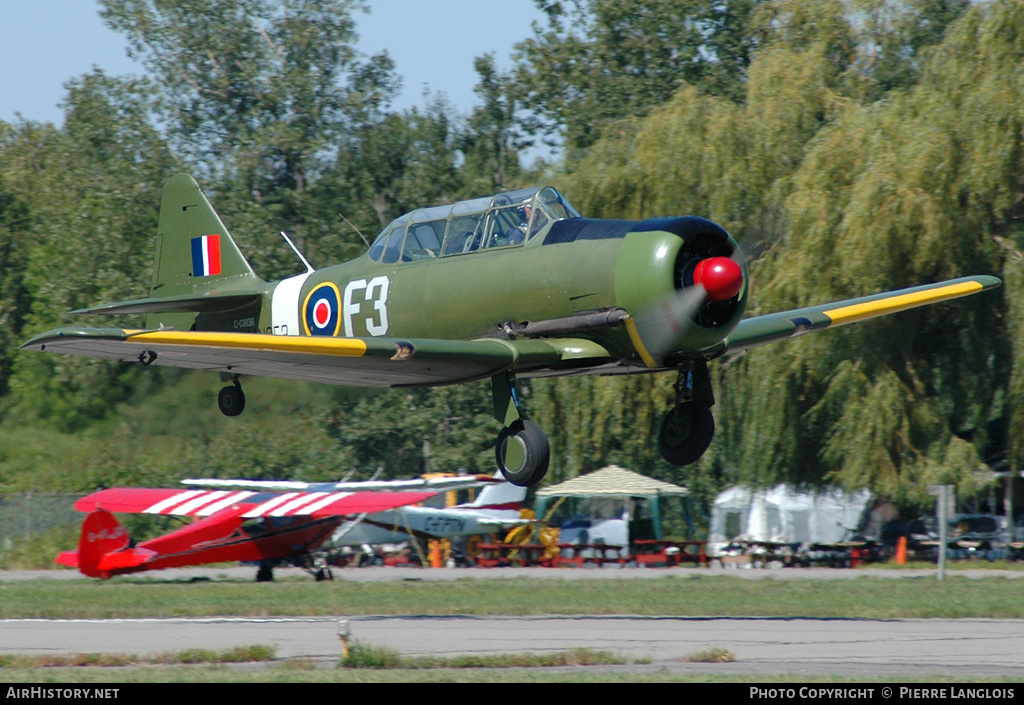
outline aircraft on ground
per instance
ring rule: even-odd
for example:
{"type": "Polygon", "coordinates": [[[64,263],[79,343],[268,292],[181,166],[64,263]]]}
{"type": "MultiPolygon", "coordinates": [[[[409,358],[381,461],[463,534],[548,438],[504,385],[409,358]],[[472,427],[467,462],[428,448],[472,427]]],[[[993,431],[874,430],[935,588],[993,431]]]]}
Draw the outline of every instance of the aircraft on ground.
{"type": "Polygon", "coordinates": [[[707,363],[715,358],[804,334],[979,292],[1002,284],[995,276],[974,276],[744,319],[750,289],[746,262],[735,240],[717,223],[691,216],[630,221],[585,219],[552,187],[532,188],[413,211],[390,222],[362,257],[317,271],[297,252],[307,271],[278,282],[264,282],[251,268],[196,182],[184,173],[171,177],[163,189],[154,274],[147,298],[96,306],[75,313],[147,315],[144,329],[63,327],[34,337],[21,348],[221,372],[231,383],[220,391],[218,402],[223,413],[236,416],[244,408],[241,375],[271,376],[362,387],[416,387],[491,380],[495,418],[503,425],[494,445],[497,465],[509,482],[524,486],[537,484],[547,472],[550,452],[545,433],[526,416],[517,387],[519,379],[572,374],[677,373],[675,402],[664,418],[658,436],[659,451],[668,462],[682,466],[700,459],[714,437],[713,394],[707,363]]]}
{"type": "MultiPolygon", "coordinates": [[[[520,525],[532,524],[535,520],[523,518],[521,512],[526,495],[526,488],[501,481],[499,472],[491,482],[483,485],[475,499],[465,503],[444,507],[431,506],[427,503],[403,506],[395,509],[362,514],[344,521],[324,544],[324,548],[360,547],[369,559],[380,558],[370,547],[411,541],[485,535],[520,525]]],[[[310,490],[312,486],[306,483],[268,481],[187,479],[182,484],[194,486],[272,490],[279,489],[310,490]]],[[[346,487],[352,489],[397,489],[406,487],[402,481],[345,482],[346,487]]],[[[467,486],[456,482],[457,478],[445,478],[452,481],[448,487],[457,488],[467,486]]],[[[477,476],[478,485],[484,476],[477,476]]],[[[431,486],[441,489],[441,484],[431,486]]],[[[412,483],[409,488],[420,486],[412,483]]]]}
{"type": "Polygon", "coordinates": [[[329,568],[314,561],[312,554],[346,522],[411,505],[435,496],[436,492],[490,484],[506,485],[483,475],[393,482],[317,483],[258,481],[188,481],[192,484],[214,483],[248,488],[235,490],[122,488],[102,489],[75,502],[75,509],[89,513],[83,523],[78,550],[63,552],[56,557],[57,564],[78,568],[84,575],[106,579],[115,575],[230,561],[259,562],[258,581],[273,580],[273,565],[282,560],[314,572],[318,580],[332,578],[329,568]],[[113,512],[197,518],[197,520],[163,536],[134,544],[113,512]]]}

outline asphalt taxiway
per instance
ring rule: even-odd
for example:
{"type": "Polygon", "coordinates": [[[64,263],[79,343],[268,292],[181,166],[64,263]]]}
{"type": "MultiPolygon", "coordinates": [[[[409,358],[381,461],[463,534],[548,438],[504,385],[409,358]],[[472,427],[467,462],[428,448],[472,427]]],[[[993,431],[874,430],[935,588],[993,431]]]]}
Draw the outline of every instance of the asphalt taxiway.
{"type": "Polygon", "coordinates": [[[242,618],[59,620],[14,619],[0,621],[0,652],[33,655],[66,655],[80,653],[154,654],[200,648],[219,650],[252,645],[272,646],[278,658],[306,659],[331,665],[340,659],[342,622],[351,642],[388,647],[405,656],[492,655],[514,653],[553,653],[579,648],[609,651],[631,660],[643,661],[645,670],[770,674],[837,674],[849,676],[926,676],[939,674],[967,678],[1007,677],[1024,680],[1024,620],[907,620],[647,617],[623,616],[589,617],[525,617],[341,616],[337,618],[242,618]],[[689,656],[712,649],[727,649],[736,659],[730,663],[688,663],[689,656]]]}

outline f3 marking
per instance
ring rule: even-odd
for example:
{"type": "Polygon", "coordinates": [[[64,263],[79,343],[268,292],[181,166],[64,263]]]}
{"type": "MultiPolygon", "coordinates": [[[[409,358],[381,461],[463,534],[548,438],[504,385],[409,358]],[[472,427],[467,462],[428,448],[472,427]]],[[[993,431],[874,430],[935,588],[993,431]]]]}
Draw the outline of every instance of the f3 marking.
{"type": "Polygon", "coordinates": [[[387,276],[377,276],[368,281],[364,279],[350,281],[345,288],[342,315],[346,337],[354,337],[353,319],[362,313],[362,303],[371,302],[376,316],[365,316],[364,322],[367,332],[371,336],[382,336],[386,334],[389,328],[389,320],[387,308],[387,298],[389,290],[390,282],[387,276]],[[358,291],[363,291],[362,302],[357,300],[358,291]]]}
{"type": "Polygon", "coordinates": [[[363,324],[369,336],[384,336],[390,327],[387,305],[390,282],[387,276],[379,276],[368,280],[362,279],[348,282],[342,294],[334,283],[326,282],[315,287],[305,298],[302,309],[302,320],[305,333],[312,336],[337,336],[343,326],[345,337],[355,337],[356,324],[363,324]],[[372,303],[372,314],[359,319],[363,314],[366,303],[372,303]]]}

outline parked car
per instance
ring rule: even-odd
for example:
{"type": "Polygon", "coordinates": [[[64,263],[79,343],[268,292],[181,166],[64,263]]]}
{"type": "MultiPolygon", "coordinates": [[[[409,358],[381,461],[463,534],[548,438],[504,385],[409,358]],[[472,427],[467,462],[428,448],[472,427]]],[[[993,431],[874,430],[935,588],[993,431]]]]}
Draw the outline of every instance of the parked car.
{"type": "MultiPolygon", "coordinates": [[[[965,559],[974,558],[992,560],[1009,558],[1011,554],[1011,535],[1004,517],[990,514],[955,514],[948,519],[947,536],[947,559],[965,559]]],[[[936,519],[929,517],[923,519],[894,521],[886,523],[882,529],[882,543],[891,550],[901,536],[906,536],[908,548],[917,558],[932,561],[937,558],[939,535],[936,519]]]]}
{"type": "MultiPolygon", "coordinates": [[[[1010,533],[1004,518],[990,514],[957,514],[948,519],[947,537],[947,559],[967,559],[974,558],[992,560],[1009,558],[1010,533]]],[[[939,536],[936,529],[928,533],[933,540],[938,540],[939,536]]]]}

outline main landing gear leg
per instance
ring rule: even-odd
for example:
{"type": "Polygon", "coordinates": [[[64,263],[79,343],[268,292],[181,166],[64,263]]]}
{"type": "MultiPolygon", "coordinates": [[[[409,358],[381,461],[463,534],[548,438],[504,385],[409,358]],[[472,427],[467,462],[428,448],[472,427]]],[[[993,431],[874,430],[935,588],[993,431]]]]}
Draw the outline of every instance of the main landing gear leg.
{"type": "Polygon", "coordinates": [[[273,561],[266,560],[260,562],[256,577],[256,582],[270,582],[274,580],[273,571],[273,561]]]}
{"type": "Polygon", "coordinates": [[[530,486],[540,482],[546,474],[549,465],[550,451],[546,436],[539,426],[526,418],[521,406],[514,376],[510,374],[501,374],[492,378],[492,386],[495,418],[504,425],[496,440],[495,449],[497,465],[507,481],[518,486],[530,486]]]}
{"type": "Polygon", "coordinates": [[[245,406],[245,397],[240,385],[237,375],[234,375],[231,380],[233,384],[222,388],[218,396],[218,406],[220,411],[226,416],[233,417],[241,414],[245,406]]]}
{"type": "Polygon", "coordinates": [[[676,397],[674,408],[665,415],[658,436],[658,448],[663,458],[672,465],[681,466],[691,464],[700,458],[708,448],[714,436],[715,424],[710,408],[715,403],[706,362],[695,361],[681,369],[675,385],[676,397]]]}

